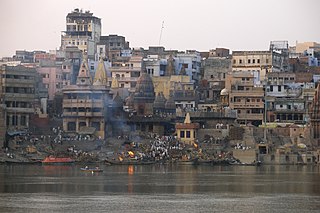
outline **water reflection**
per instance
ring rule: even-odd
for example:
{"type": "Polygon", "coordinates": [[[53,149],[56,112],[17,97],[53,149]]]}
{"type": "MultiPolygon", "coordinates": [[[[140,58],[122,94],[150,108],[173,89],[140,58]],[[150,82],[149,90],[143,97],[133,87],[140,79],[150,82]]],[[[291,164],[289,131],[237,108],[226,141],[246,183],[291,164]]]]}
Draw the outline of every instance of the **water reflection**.
{"type": "Polygon", "coordinates": [[[165,165],[139,165],[117,166],[102,166],[104,172],[100,173],[88,173],[79,171],[81,166],[52,166],[30,165],[0,165],[0,192],[5,193],[21,193],[54,192],[87,194],[92,192],[109,193],[124,193],[137,194],[144,193],[183,194],[206,193],[243,193],[247,194],[256,193],[262,193],[269,194],[278,193],[307,194],[320,195],[320,187],[319,178],[320,174],[318,166],[264,166],[260,167],[240,166],[217,166],[165,165]]]}

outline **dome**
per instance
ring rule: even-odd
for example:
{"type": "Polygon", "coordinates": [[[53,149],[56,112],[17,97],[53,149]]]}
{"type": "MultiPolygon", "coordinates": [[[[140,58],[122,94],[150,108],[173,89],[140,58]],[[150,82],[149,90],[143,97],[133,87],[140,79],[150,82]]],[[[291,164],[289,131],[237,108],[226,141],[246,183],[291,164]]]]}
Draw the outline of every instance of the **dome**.
{"type": "Polygon", "coordinates": [[[165,107],[166,100],[162,92],[160,93],[159,93],[157,97],[155,99],[154,104],[154,108],[160,109],[164,109],[165,107]]]}
{"type": "Polygon", "coordinates": [[[140,98],[149,99],[153,99],[153,101],[155,97],[154,92],[154,88],[152,80],[150,76],[146,73],[142,73],[142,75],[138,78],[137,83],[135,89],[134,98],[140,98]]]}
{"type": "Polygon", "coordinates": [[[172,95],[171,94],[165,104],[165,109],[176,109],[176,106],[172,95]]]}
{"type": "Polygon", "coordinates": [[[221,90],[220,94],[221,96],[225,96],[229,95],[229,92],[227,88],[225,88],[221,90]]]}

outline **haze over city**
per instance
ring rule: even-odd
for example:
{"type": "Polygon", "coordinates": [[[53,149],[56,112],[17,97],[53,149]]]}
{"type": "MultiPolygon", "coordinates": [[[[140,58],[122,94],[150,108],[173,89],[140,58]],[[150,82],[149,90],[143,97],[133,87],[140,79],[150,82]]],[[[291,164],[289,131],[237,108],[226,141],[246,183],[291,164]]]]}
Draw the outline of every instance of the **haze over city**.
{"type": "Polygon", "coordinates": [[[288,40],[290,45],[294,45],[296,41],[319,41],[320,30],[317,26],[317,22],[320,18],[318,11],[320,2],[316,0],[285,0],[279,1],[275,0],[263,1],[246,0],[240,1],[235,0],[223,1],[202,0],[198,1],[180,0],[171,1],[167,0],[155,1],[142,0],[130,1],[102,1],[98,0],[88,1],[81,0],[61,1],[54,1],[32,0],[28,1],[4,0],[0,2],[2,10],[0,14],[0,21],[2,28],[0,43],[1,48],[0,57],[15,55],[15,50],[50,50],[59,48],[61,31],[65,30],[65,19],[67,14],[76,8],[88,10],[101,19],[102,23],[102,35],[116,34],[125,36],[130,43],[130,47],[145,47],[159,45],[163,46],[167,49],[176,49],[181,50],[192,49],[203,51],[218,47],[225,47],[234,50],[267,50],[271,40],[288,40]],[[162,37],[160,41],[160,35],[163,21],[162,37]]]}

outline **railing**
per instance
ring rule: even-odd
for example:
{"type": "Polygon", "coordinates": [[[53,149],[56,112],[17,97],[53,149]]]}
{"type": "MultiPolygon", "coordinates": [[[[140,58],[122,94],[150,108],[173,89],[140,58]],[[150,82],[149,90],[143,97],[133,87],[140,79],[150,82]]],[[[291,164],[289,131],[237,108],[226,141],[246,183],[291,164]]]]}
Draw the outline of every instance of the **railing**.
{"type": "Polygon", "coordinates": [[[63,116],[67,116],[68,118],[68,116],[81,117],[102,117],[103,115],[103,113],[101,112],[63,112],[63,116]]]}
{"type": "Polygon", "coordinates": [[[33,113],[35,112],[34,108],[27,108],[15,107],[17,108],[13,107],[7,107],[6,110],[7,108],[7,112],[16,113],[14,112],[21,113],[33,113]]]}
{"type": "Polygon", "coordinates": [[[5,81],[6,85],[7,84],[11,83],[10,84],[16,83],[21,84],[31,84],[33,88],[33,84],[36,82],[34,80],[24,79],[18,79],[10,78],[6,78],[5,81]]]}

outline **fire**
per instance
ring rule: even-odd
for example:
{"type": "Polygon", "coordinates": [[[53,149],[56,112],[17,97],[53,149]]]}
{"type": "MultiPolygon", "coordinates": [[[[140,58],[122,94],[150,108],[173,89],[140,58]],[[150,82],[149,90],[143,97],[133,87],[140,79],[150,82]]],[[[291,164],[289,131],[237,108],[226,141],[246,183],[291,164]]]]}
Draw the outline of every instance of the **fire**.
{"type": "Polygon", "coordinates": [[[134,152],[130,151],[128,151],[128,153],[130,157],[134,157],[134,152]]]}

